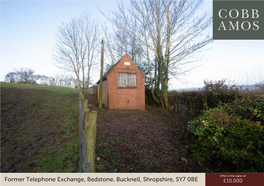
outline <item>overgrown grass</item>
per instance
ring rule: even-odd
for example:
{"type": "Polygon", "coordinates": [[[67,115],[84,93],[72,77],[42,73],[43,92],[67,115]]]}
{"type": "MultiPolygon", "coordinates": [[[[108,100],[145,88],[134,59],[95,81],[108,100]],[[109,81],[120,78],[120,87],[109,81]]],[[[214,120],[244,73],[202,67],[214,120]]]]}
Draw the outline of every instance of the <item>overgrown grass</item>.
{"type": "Polygon", "coordinates": [[[3,172],[78,172],[79,136],[78,134],[79,126],[78,118],[79,113],[78,102],[78,90],[70,88],[20,84],[16,83],[1,83],[1,134],[1,144],[2,148],[1,157],[3,162],[1,166],[3,172]]]}
{"type": "Polygon", "coordinates": [[[67,95],[78,93],[78,89],[71,88],[65,87],[51,86],[35,85],[26,84],[16,83],[11,83],[1,82],[1,88],[12,88],[29,89],[33,89],[42,90],[51,91],[55,93],[56,94],[69,94],[67,95]]]}

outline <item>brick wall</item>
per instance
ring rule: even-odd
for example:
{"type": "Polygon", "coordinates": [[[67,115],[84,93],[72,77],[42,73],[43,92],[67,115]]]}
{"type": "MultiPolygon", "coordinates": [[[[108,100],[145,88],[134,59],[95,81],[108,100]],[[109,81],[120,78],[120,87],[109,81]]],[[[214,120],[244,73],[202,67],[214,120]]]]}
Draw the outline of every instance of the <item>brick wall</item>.
{"type": "MultiPolygon", "coordinates": [[[[132,60],[128,55],[125,55],[114,67],[107,75],[107,79],[103,83],[103,101],[102,103],[110,109],[136,109],[145,110],[145,77],[144,75],[138,68],[132,60]],[[132,73],[136,74],[136,87],[132,87],[124,88],[118,87],[118,73],[121,73],[132,73]],[[125,65],[125,61],[130,63],[130,65],[125,65]]],[[[100,84],[98,84],[98,97],[99,95],[99,90],[100,84]]]]}
{"type": "Polygon", "coordinates": [[[110,109],[139,109],[144,110],[145,108],[145,77],[143,74],[134,63],[128,55],[125,55],[112,70],[108,73],[107,77],[108,81],[109,106],[110,109]],[[136,75],[136,87],[128,88],[122,88],[118,87],[118,74],[119,72],[128,73],[135,73],[136,75]],[[131,64],[129,65],[125,65],[124,62],[128,62],[131,64]]]}

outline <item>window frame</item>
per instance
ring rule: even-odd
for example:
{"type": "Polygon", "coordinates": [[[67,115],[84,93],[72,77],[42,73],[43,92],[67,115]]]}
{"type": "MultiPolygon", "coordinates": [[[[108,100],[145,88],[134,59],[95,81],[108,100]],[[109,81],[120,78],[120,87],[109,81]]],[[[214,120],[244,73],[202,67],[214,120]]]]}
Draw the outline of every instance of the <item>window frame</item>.
{"type": "Polygon", "coordinates": [[[136,73],[119,72],[118,72],[117,78],[118,80],[118,88],[137,88],[136,73]],[[124,79],[119,79],[122,78],[124,79]]]}

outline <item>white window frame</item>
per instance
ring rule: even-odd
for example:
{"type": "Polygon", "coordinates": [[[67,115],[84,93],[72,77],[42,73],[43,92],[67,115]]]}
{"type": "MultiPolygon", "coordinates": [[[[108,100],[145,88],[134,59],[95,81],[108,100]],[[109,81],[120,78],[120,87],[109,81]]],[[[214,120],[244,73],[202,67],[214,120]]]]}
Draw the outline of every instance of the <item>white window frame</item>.
{"type": "Polygon", "coordinates": [[[118,87],[123,87],[121,88],[130,87],[136,87],[136,74],[134,73],[118,73],[118,87]]]}

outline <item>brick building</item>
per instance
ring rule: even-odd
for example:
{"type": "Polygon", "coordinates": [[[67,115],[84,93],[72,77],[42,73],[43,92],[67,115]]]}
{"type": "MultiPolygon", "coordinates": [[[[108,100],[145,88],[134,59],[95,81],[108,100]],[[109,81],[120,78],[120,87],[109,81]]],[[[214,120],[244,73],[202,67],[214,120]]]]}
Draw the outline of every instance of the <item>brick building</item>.
{"type": "MultiPolygon", "coordinates": [[[[127,53],[126,55],[121,58],[103,77],[103,98],[102,103],[110,109],[138,109],[145,110],[145,81],[146,77],[131,59],[127,53]]],[[[98,86],[98,96],[99,98],[100,80],[97,82],[98,86]]]]}

